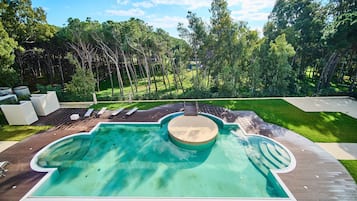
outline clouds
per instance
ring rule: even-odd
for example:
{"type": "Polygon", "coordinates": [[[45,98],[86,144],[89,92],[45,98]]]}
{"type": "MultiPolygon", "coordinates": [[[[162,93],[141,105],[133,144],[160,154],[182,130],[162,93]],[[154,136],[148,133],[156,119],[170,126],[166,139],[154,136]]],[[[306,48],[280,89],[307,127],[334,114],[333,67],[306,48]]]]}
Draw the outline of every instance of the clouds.
{"type": "Polygon", "coordinates": [[[150,8],[155,6],[154,3],[153,3],[150,1],[144,1],[140,2],[137,2],[133,3],[134,8],[135,7],[150,8]]]}
{"type": "MultiPolygon", "coordinates": [[[[104,15],[111,16],[118,16],[118,19],[124,19],[128,17],[137,17],[142,19],[148,23],[148,24],[158,28],[163,28],[167,30],[172,30],[176,29],[178,23],[181,22],[187,25],[187,19],[185,18],[188,10],[195,12],[204,19],[209,19],[210,17],[209,9],[213,0],[116,0],[116,5],[109,9],[105,10],[104,15]]],[[[231,12],[231,15],[234,20],[247,21],[250,26],[261,31],[264,24],[267,20],[276,0],[227,0],[228,8],[231,12]]],[[[172,33],[176,31],[168,31],[172,33]]]]}
{"type": "Polygon", "coordinates": [[[122,5],[127,5],[129,2],[129,0],[116,0],[117,4],[122,5]]]}
{"type": "MultiPolygon", "coordinates": [[[[116,10],[108,10],[107,13],[113,15],[117,15],[124,16],[124,14],[132,16],[142,16],[146,14],[144,10],[148,10],[152,8],[158,8],[164,6],[180,6],[185,12],[188,10],[192,10],[194,11],[201,8],[209,8],[212,0],[150,0],[138,1],[120,0],[116,0],[118,5],[124,5],[129,7],[128,9],[116,10]]],[[[266,20],[270,12],[272,7],[274,6],[275,0],[227,0],[228,4],[228,8],[232,11],[232,17],[237,20],[249,21],[251,20],[255,21],[266,20]]]]}
{"type": "Polygon", "coordinates": [[[275,3],[275,0],[228,0],[228,5],[233,7],[231,8],[235,8],[236,5],[240,9],[232,9],[232,17],[237,20],[248,21],[266,21],[275,3]]]}
{"type": "Polygon", "coordinates": [[[121,10],[107,10],[104,12],[112,16],[126,16],[135,17],[144,16],[145,12],[144,11],[140,9],[134,8],[135,9],[121,10]]]}
{"type": "Polygon", "coordinates": [[[190,10],[193,10],[204,7],[210,7],[212,0],[152,0],[153,3],[157,5],[173,5],[186,7],[190,10]]]}
{"type": "Polygon", "coordinates": [[[149,25],[151,25],[158,28],[176,28],[179,22],[181,22],[185,24],[187,24],[187,22],[186,18],[182,17],[172,16],[165,16],[161,17],[153,16],[151,17],[149,17],[147,21],[149,25]]]}

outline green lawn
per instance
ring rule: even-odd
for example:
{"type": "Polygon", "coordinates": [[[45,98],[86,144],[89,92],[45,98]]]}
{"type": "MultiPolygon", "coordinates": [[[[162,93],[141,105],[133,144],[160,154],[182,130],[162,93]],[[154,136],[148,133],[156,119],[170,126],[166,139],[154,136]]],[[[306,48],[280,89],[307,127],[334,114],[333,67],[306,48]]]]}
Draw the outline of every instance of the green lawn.
{"type": "Polygon", "coordinates": [[[357,143],[357,120],[349,116],[342,113],[330,112],[314,112],[308,113],[303,111],[283,100],[277,99],[271,100],[250,100],[228,101],[205,101],[208,103],[228,108],[234,110],[251,110],[256,112],[263,119],[268,122],[276,124],[294,131],[315,142],[352,142],[357,143]]]}
{"type": "Polygon", "coordinates": [[[357,160],[341,160],[340,162],[344,165],[354,179],[357,184],[357,160]]]}
{"type": "Polygon", "coordinates": [[[48,129],[52,127],[50,126],[18,126],[2,125],[4,126],[0,126],[0,141],[20,141],[28,137],[41,131],[49,130],[48,129]]]}
{"type": "MultiPolygon", "coordinates": [[[[155,76],[157,89],[158,93],[154,93],[155,89],[154,77],[151,77],[151,90],[156,97],[158,98],[172,95],[179,96],[183,93],[180,87],[177,91],[174,85],[174,78],[173,74],[169,74],[168,77],[170,81],[170,89],[168,81],[166,84],[167,90],[165,87],[162,76],[155,76]]],[[[96,93],[98,100],[115,100],[119,98],[119,94],[120,92],[118,86],[118,82],[116,78],[117,77],[113,77],[114,91],[114,97],[112,97],[112,91],[109,79],[103,80],[100,84],[101,91],[96,93]]],[[[188,71],[186,70],[183,77],[182,82],[184,89],[188,89],[192,87],[191,77],[195,76],[195,71],[188,71]]],[[[147,79],[143,78],[138,80],[138,85],[137,94],[139,97],[147,94],[146,88],[147,86],[146,80],[147,79]]],[[[125,81],[124,85],[124,93],[127,100],[129,94],[131,93],[131,89],[128,81],[125,81]]]]}

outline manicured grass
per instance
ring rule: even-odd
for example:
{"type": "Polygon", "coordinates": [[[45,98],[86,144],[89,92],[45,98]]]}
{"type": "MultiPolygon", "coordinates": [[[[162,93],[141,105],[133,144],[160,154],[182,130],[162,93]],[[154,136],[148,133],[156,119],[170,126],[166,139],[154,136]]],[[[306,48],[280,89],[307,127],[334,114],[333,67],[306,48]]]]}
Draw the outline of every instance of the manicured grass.
{"type": "MultiPolygon", "coordinates": [[[[162,76],[156,76],[155,79],[156,79],[157,93],[155,93],[154,77],[151,77],[151,90],[153,94],[151,94],[158,98],[172,95],[179,96],[184,92],[180,89],[176,91],[174,84],[174,78],[173,74],[169,74],[168,77],[170,81],[170,89],[166,79],[166,84],[167,90],[165,87],[162,76]]],[[[113,77],[114,85],[114,97],[111,96],[112,92],[110,84],[109,79],[103,80],[100,84],[101,91],[96,93],[98,100],[114,100],[119,99],[119,93],[118,82],[116,78],[117,77],[113,77]]],[[[185,70],[184,76],[182,76],[182,82],[184,89],[188,89],[192,87],[191,77],[195,76],[195,71],[189,71],[185,70]]],[[[136,95],[140,96],[144,96],[147,92],[147,82],[144,78],[138,80],[138,87],[136,95]]],[[[131,92],[131,88],[127,80],[124,84],[124,89],[125,99],[128,99],[128,94],[132,93],[131,92]]]]}
{"type": "Polygon", "coordinates": [[[20,141],[28,137],[41,131],[49,130],[48,129],[52,127],[50,126],[18,126],[2,125],[4,126],[0,126],[0,141],[20,141]]]}
{"type": "Polygon", "coordinates": [[[341,160],[340,162],[344,165],[354,179],[357,184],[357,160],[341,160]]]}
{"type": "Polygon", "coordinates": [[[232,101],[234,100],[226,101],[205,101],[208,103],[228,108],[232,110],[251,110],[256,112],[263,119],[268,122],[276,124],[294,131],[306,137],[315,142],[357,142],[357,120],[342,113],[328,112],[314,112],[308,113],[303,111],[283,100],[278,99],[270,100],[246,100],[232,101]]]}

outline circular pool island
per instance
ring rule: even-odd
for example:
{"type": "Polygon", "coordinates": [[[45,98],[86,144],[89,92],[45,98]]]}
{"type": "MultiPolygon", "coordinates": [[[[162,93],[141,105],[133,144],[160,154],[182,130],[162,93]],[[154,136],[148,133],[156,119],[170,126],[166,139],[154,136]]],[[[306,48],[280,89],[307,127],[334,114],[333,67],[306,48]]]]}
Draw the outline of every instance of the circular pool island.
{"type": "Polygon", "coordinates": [[[218,134],[218,127],[216,123],[212,120],[207,117],[198,115],[199,116],[183,116],[185,115],[174,118],[168,124],[168,131],[169,135],[175,144],[180,146],[183,145],[188,145],[191,147],[184,146],[182,147],[189,148],[193,148],[198,147],[202,145],[210,145],[214,143],[215,139],[218,134]]]}

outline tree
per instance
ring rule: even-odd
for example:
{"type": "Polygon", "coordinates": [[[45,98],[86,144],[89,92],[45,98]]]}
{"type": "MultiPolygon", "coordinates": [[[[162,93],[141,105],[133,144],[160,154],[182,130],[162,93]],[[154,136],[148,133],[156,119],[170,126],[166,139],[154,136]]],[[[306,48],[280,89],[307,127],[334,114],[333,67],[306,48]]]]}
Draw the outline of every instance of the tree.
{"type": "Polygon", "coordinates": [[[295,53],[294,48],[286,41],[285,34],[281,34],[274,41],[270,42],[269,46],[270,46],[268,54],[269,63],[264,70],[266,78],[265,81],[265,87],[269,95],[277,96],[286,95],[288,94],[288,87],[291,82],[295,82],[295,78],[290,63],[289,65],[289,60],[295,53]]]}
{"type": "Polygon", "coordinates": [[[178,24],[178,29],[181,38],[185,38],[190,44],[193,50],[193,54],[194,60],[196,64],[196,75],[194,81],[194,86],[198,89],[200,88],[199,69],[199,59],[202,63],[203,59],[203,46],[207,39],[207,29],[202,19],[203,18],[197,17],[196,13],[194,13],[190,11],[188,11],[188,13],[186,17],[187,18],[189,23],[188,28],[188,29],[182,26],[184,25],[181,23],[178,24]]]}
{"type": "Polygon", "coordinates": [[[2,23],[0,21],[0,86],[10,86],[10,87],[15,85],[17,80],[17,75],[16,71],[10,66],[14,63],[15,57],[15,56],[14,52],[17,47],[17,43],[13,38],[9,37],[7,33],[3,27],[2,23]]]}
{"type": "Polygon", "coordinates": [[[72,77],[72,80],[68,83],[65,84],[65,88],[67,92],[71,94],[73,97],[77,97],[81,100],[85,100],[89,98],[95,90],[95,80],[93,75],[91,71],[87,69],[80,66],[78,61],[70,54],[68,54],[67,57],[71,64],[75,65],[76,69],[75,73],[72,77]]]}
{"type": "Polygon", "coordinates": [[[323,39],[327,44],[329,48],[330,56],[326,63],[321,71],[321,74],[317,88],[317,91],[328,86],[334,75],[336,71],[337,66],[343,58],[347,58],[347,62],[348,64],[346,72],[350,72],[349,76],[350,78],[350,91],[354,90],[357,77],[357,72],[356,59],[357,43],[356,35],[357,31],[357,12],[355,8],[355,3],[347,1],[341,0],[332,0],[329,5],[330,5],[330,13],[333,20],[324,28],[324,32],[323,39]]]}
{"type": "MultiPolygon", "coordinates": [[[[45,11],[41,8],[33,8],[30,0],[9,0],[5,1],[0,1],[0,18],[4,28],[10,37],[14,39],[18,43],[18,47],[15,52],[16,57],[14,66],[20,77],[20,81],[24,82],[26,75],[28,79],[33,79],[34,75],[32,74],[33,70],[33,64],[27,65],[27,64],[32,62],[37,64],[40,65],[39,58],[43,52],[40,47],[39,44],[50,40],[56,31],[54,26],[47,25],[45,11]],[[24,62],[26,56],[31,62],[24,62]]],[[[38,66],[39,70],[42,67],[38,66]]]]}
{"type": "Polygon", "coordinates": [[[319,2],[312,0],[278,0],[269,16],[269,20],[264,29],[264,35],[270,40],[274,40],[278,35],[285,34],[286,36],[286,40],[296,49],[296,55],[292,59],[291,63],[300,80],[305,80],[305,72],[308,67],[319,65],[320,58],[323,57],[325,48],[321,40],[322,35],[322,31],[325,25],[326,13],[322,6],[319,2]]]}
{"type": "Polygon", "coordinates": [[[223,0],[213,0],[211,4],[211,27],[207,47],[207,51],[208,55],[205,57],[210,59],[207,64],[212,68],[211,75],[214,81],[214,88],[219,89],[219,88],[224,89],[221,91],[229,90],[225,92],[234,95],[234,89],[238,84],[239,80],[236,79],[239,72],[238,66],[235,65],[238,57],[239,57],[239,53],[236,48],[237,48],[238,38],[238,34],[239,24],[234,23],[230,15],[230,12],[227,7],[228,7],[227,1],[223,0]]]}

